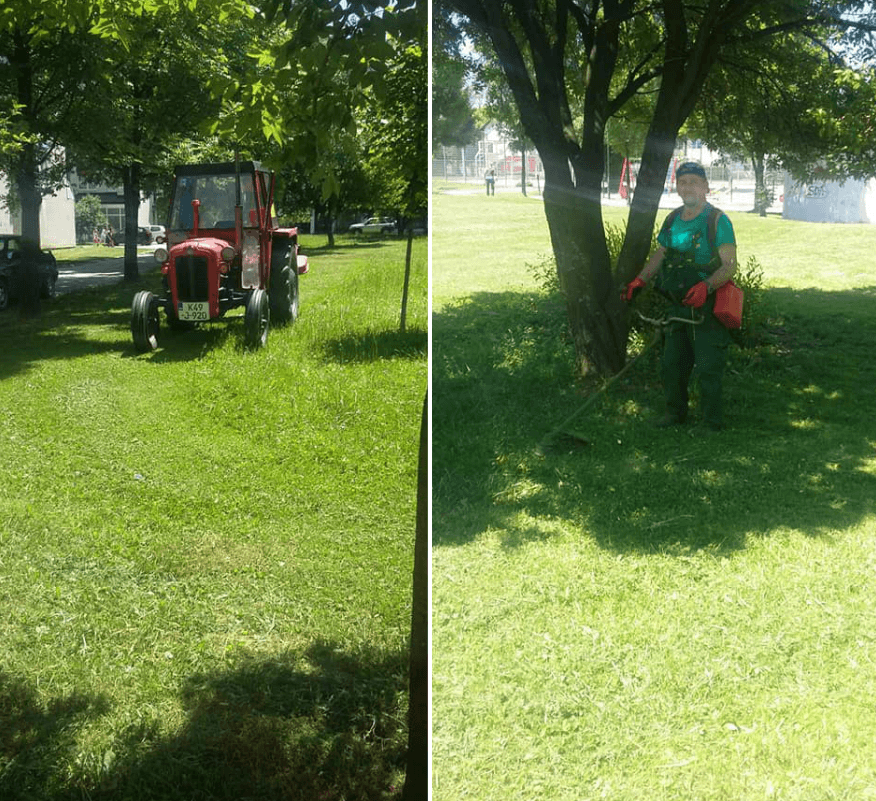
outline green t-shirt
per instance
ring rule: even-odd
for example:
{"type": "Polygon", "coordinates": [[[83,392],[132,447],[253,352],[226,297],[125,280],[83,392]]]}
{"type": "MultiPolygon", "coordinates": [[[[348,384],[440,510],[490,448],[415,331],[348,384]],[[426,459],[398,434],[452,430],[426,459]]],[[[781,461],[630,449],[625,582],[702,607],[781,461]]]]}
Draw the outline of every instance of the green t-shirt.
{"type": "MultiPolygon", "coordinates": [[[[668,231],[661,231],[658,236],[658,244],[687,254],[693,248],[694,262],[699,265],[708,264],[716,254],[712,253],[709,246],[708,233],[708,217],[714,206],[707,203],[704,209],[695,219],[687,221],[683,219],[681,214],[677,215],[668,231]]],[[[736,244],[735,236],[732,224],[726,214],[721,214],[718,219],[715,243],[716,248],[724,244],[736,244]]]]}

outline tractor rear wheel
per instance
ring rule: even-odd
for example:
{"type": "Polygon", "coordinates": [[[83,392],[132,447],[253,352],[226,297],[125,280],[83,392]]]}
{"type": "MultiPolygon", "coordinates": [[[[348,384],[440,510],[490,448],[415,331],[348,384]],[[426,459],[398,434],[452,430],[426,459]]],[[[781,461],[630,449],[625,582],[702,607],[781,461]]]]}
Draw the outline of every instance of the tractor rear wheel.
{"type": "Polygon", "coordinates": [[[132,304],[131,330],[135,348],[142,353],[153,351],[158,348],[159,322],[159,309],[158,300],[152,292],[144,290],[137,293],[132,304]]]}
{"type": "Polygon", "coordinates": [[[270,319],[270,305],[267,291],[261,289],[255,289],[250,294],[246,302],[244,318],[245,338],[246,346],[253,349],[262,347],[266,344],[270,319]]]}
{"type": "Polygon", "coordinates": [[[294,322],[298,316],[299,297],[298,278],[297,270],[285,263],[282,269],[275,272],[272,268],[270,293],[271,319],[276,322],[283,324],[294,322]]]}
{"type": "Polygon", "coordinates": [[[269,297],[271,309],[271,317],[274,322],[284,324],[293,322],[297,319],[299,301],[298,297],[297,248],[290,243],[282,243],[275,241],[272,258],[269,297]]]}

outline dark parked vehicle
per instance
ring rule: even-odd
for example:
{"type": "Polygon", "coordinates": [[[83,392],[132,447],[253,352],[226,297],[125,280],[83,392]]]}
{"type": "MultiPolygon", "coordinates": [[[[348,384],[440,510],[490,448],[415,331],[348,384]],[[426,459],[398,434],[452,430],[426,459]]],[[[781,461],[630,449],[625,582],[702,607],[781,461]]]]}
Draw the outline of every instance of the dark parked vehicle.
{"type": "MultiPolygon", "coordinates": [[[[5,309],[14,298],[18,282],[16,278],[21,265],[22,241],[20,235],[0,234],[0,310],[5,309]]],[[[52,253],[43,249],[40,253],[39,265],[40,277],[40,295],[44,298],[55,297],[55,287],[58,277],[58,270],[55,257],[52,253]]]]}

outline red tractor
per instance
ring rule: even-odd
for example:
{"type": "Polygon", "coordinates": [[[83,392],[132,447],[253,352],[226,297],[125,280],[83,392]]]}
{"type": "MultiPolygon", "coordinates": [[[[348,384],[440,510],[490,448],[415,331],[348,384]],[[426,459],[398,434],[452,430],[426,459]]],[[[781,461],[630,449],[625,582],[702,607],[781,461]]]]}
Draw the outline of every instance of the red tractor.
{"type": "Polygon", "coordinates": [[[278,228],[273,205],[274,173],[262,169],[257,161],[177,166],[165,242],[154,252],[164,278],[164,298],[147,291],[138,292],[132,303],[131,329],[136,350],[146,352],[158,348],[159,310],[163,306],[170,328],[185,328],[222,317],[229,309],[244,306],[245,345],[254,348],[265,345],[270,322],[291,323],[298,317],[299,275],[307,272],[307,257],[298,255],[297,228],[278,228]]]}

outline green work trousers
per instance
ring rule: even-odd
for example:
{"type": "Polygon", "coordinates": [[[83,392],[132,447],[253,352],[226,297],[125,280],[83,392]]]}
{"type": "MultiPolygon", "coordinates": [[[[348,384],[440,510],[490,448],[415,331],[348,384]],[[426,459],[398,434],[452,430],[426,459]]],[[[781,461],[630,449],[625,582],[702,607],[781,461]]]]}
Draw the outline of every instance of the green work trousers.
{"type": "Polygon", "coordinates": [[[709,427],[720,428],[722,424],[722,381],[729,335],[726,329],[717,322],[707,319],[703,325],[695,326],[677,323],[669,327],[664,337],[662,367],[667,417],[683,423],[688,415],[688,387],[695,367],[700,389],[700,407],[704,421],[709,427]]]}

